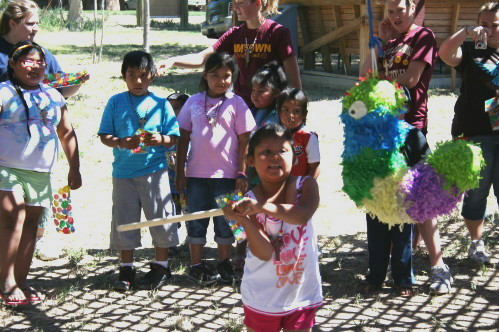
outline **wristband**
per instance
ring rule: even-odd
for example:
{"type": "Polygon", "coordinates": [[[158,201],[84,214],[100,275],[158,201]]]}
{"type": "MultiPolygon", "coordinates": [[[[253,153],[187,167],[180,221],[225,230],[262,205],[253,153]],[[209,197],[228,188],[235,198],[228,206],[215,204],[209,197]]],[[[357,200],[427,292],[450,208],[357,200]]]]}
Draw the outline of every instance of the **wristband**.
{"type": "Polygon", "coordinates": [[[468,27],[470,26],[466,26],[464,29],[467,36],[471,33],[468,32],[468,27]]]}
{"type": "Polygon", "coordinates": [[[241,179],[239,178],[246,179],[247,179],[247,175],[246,173],[242,171],[238,171],[237,174],[236,179],[241,179]]]}

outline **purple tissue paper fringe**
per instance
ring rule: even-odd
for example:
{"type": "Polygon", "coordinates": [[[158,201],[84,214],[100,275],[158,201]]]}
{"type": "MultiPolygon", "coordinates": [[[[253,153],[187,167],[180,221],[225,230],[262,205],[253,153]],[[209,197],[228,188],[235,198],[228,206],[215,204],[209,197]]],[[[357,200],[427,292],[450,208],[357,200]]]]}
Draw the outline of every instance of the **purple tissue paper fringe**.
{"type": "Polygon", "coordinates": [[[402,189],[406,194],[405,199],[406,213],[414,220],[421,223],[439,216],[448,214],[452,212],[462,197],[457,187],[453,186],[450,192],[443,189],[444,180],[429,164],[419,163],[409,171],[405,181],[402,185],[402,189]]]}

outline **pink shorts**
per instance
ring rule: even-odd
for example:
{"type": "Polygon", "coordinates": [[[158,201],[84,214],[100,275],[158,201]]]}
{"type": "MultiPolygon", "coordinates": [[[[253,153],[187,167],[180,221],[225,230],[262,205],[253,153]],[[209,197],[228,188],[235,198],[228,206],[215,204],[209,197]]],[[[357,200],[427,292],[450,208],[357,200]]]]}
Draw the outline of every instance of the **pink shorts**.
{"type": "Polygon", "coordinates": [[[275,331],[279,331],[282,329],[292,330],[307,329],[312,328],[315,324],[315,318],[316,308],[298,310],[283,316],[272,316],[256,312],[243,305],[245,315],[244,324],[248,327],[256,331],[268,332],[275,331]]]}

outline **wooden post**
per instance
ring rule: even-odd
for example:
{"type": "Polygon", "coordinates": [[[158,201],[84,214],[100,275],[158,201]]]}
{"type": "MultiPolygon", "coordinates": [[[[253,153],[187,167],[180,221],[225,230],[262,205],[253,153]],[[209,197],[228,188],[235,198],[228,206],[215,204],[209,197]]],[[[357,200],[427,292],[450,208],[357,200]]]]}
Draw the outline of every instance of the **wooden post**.
{"type": "MultiPolygon", "coordinates": [[[[330,46],[331,45],[327,44],[321,47],[323,61],[323,67],[326,72],[332,72],[333,70],[331,60],[330,46]]],[[[322,36],[323,35],[325,34],[324,23],[322,17],[322,12],[320,7],[315,8],[316,19],[317,17],[317,22],[319,26],[319,32],[322,36]]]]}
{"type": "MultiPolygon", "coordinates": [[[[306,10],[304,6],[298,6],[298,15],[304,44],[308,44],[311,40],[310,34],[309,30],[307,26],[306,10]]],[[[304,52],[302,47],[302,52],[303,52],[302,56],[304,57],[304,70],[313,70],[315,66],[315,55],[314,57],[315,51],[313,50],[304,52]]]]}
{"type": "MultiPolygon", "coordinates": [[[[364,20],[363,20],[360,25],[359,30],[359,48],[360,62],[360,66],[364,63],[369,55],[369,49],[368,45],[369,41],[369,28],[368,23],[364,20]]],[[[361,17],[367,17],[368,14],[367,10],[367,6],[367,4],[360,5],[360,13],[361,17]]],[[[359,68],[360,71],[360,67],[359,68]]]]}
{"type": "MultiPolygon", "coordinates": [[[[346,40],[343,36],[339,40],[339,49],[342,59],[344,67],[345,73],[348,75],[352,74],[351,73],[351,67],[350,58],[346,51],[346,40]]],[[[338,28],[344,25],[341,16],[340,9],[339,11],[339,6],[332,6],[333,8],[333,18],[336,23],[336,27],[338,28]]]]}
{"type": "MultiPolygon", "coordinates": [[[[460,4],[456,4],[454,7],[454,10],[451,25],[451,34],[453,34],[457,31],[458,27],[459,14],[460,10],[460,4]]],[[[456,87],[456,78],[457,74],[455,69],[451,66],[451,87],[452,91],[454,91],[456,87]]]]}
{"type": "Polygon", "coordinates": [[[137,25],[138,27],[142,27],[143,25],[143,0],[138,0],[137,3],[136,13],[137,25]]]}
{"type": "Polygon", "coordinates": [[[180,21],[180,27],[184,29],[187,28],[188,24],[188,2],[185,0],[177,0],[179,1],[180,21]]]}

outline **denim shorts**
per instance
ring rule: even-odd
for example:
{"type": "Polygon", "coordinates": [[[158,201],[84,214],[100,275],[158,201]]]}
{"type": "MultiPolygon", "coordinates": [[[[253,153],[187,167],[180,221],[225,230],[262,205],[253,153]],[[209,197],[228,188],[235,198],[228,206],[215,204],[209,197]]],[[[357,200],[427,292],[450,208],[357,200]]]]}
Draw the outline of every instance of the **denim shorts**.
{"type": "Polygon", "coordinates": [[[461,215],[468,220],[479,220],[484,218],[486,210],[487,200],[491,186],[492,186],[499,206],[499,135],[478,135],[469,138],[469,141],[480,144],[486,165],[481,174],[482,179],[480,180],[479,187],[467,192],[463,200],[463,206],[461,215]]]}
{"type": "MultiPolygon", "coordinates": [[[[189,212],[195,212],[208,210],[218,208],[214,197],[234,191],[236,182],[235,179],[217,178],[199,178],[187,177],[187,206],[189,212]]],[[[186,242],[193,244],[206,244],[206,240],[207,230],[209,222],[209,218],[204,218],[186,222],[187,235],[186,242]]],[[[224,216],[213,217],[214,224],[215,242],[223,245],[234,243],[234,236],[224,216]]]]}

